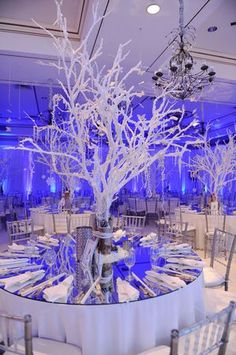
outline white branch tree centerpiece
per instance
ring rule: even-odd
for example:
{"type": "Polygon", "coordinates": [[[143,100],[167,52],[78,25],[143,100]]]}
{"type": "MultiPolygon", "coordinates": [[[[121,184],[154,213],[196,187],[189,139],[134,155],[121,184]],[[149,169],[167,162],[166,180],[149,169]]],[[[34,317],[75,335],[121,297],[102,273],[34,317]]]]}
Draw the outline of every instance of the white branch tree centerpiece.
{"type": "Polygon", "coordinates": [[[209,192],[212,194],[214,193],[219,199],[219,195],[222,188],[228,184],[236,179],[236,150],[235,135],[228,133],[228,137],[223,143],[217,142],[213,145],[211,141],[208,137],[208,129],[206,135],[205,133],[203,144],[199,148],[199,153],[194,156],[190,161],[189,165],[191,174],[199,180],[203,185],[207,186],[209,192]]]}
{"type": "Polygon", "coordinates": [[[50,64],[65,74],[65,82],[59,81],[63,94],[57,93],[53,98],[52,124],[45,126],[35,126],[33,138],[26,138],[22,140],[19,149],[29,150],[40,154],[47,162],[55,173],[71,178],[85,179],[92,187],[95,199],[97,216],[100,226],[108,226],[109,210],[117,192],[132,179],[150,166],[156,160],[168,156],[180,157],[187,148],[187,144],[197,139],[189,134],[190,127],[194,125],[194,121],[185,127],[182,122],[184,114],[183,109],[178,109],[166,99],[168,93],[164,92],[158,97],[153,100],[151,115],[144,112],[136,115],[132,103],[133,99],[144,94],[137,91],[126,83],[134,74],[141,75],[140,63],[124,73],[123,64],[128,54],[126,50],[127,44],[120,45],[109,69],[98,67],[97,60],[102,54],[102,42],[90,57],[88,43],[89,37],[94,27],[98,22],[97,12],[95,9],[93,24],[89,32],[76,49],[72,45],[68,35],[66,21],[62,15],[60,7],[57,2],[57,23],[63,34],[61,38],[57,38],[51,33],[44,29],[52,38],[59,56],[58,64],[50,64]]]}

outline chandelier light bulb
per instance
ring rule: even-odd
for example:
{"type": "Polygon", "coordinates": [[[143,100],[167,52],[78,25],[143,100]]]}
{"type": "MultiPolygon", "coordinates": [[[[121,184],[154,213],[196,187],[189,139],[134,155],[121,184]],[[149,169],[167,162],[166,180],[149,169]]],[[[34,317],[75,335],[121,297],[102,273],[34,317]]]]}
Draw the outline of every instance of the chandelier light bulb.
{"type": "Polygon", "coordinates": [[[147,13],[153,15],[158,13],[160,10],[160,6],[157,4],[151,4],[147,7],[146,11],[149,12],[147,13]]]}

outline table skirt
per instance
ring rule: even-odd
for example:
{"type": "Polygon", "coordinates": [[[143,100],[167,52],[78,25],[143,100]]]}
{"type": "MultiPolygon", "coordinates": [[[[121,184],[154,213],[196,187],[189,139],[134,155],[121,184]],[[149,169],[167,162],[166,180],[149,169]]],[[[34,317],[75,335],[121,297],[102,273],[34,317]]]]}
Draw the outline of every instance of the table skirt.
{"type": "Polygon", "coordinates": [[[63,341],[77,345],[82,349],[83,355],[133,355],[145,350],[161,344],[169,344],[171,330],[175,328],[179,329],[190,325],[204,318],[205,315],[202,273],[195,281],[183,288],[162,296],[140,301],[121,304],[101,305],[78,305],[56,304],[33,300],[21,297],[10,293],[4,290],[0,289],[0,309],[12,314],[22,315],[31,314],[33,321],[33,335],[63,341]]]}

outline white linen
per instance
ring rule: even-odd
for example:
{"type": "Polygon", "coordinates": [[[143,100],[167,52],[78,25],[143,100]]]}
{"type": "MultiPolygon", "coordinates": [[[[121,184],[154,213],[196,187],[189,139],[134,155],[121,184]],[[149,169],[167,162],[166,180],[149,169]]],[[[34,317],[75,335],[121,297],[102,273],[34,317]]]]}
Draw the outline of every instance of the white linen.
{"type": "Polygon", "coordinates": [[[189,244],[185,243],[178,244],[176,243],[170,243],[168,244],[164,244],[164,248],[168,251],[170,250],[179,251],[184,251],[182,250],[186,251],[191,252],[192,247],[189,244]]]}
{"type": "Polygon", "coordinates": [[[204,318],[205,314],[204,305],[204,296],[202,284],[202,276],[201,275],[195,281],[183,288],[160,297],[155,297],[142,301],[132,302],[110,305],[74,305],[51,303],[37,301],[17,296],[0,289],[0,308],[6,312],[13,313],[20,315],[31,314],[32,318],[33,331],[33,335],[49,338],[74,344],[81,348],[83,355],[135,355],[140,352],[158,345],[169,345],[171,330],[175,328],[180,329],[188,326],[204,318]]]}
{"type": "MultiPolygon", "coordinates": [[[[42,225],[44,228],[45,232],[53,234],[54,230],[53,215],[50,213],[40,209],[30,209],[31,215],[32,220],[35,225],[42,225]]],[[[90,226],[94,229],[95,229],[96,221],[95,213],[89,213],[75,214],[71,214],[70,219],[70,223],[71,231],[75,230],[77,226],[90,226]]]]}
{"type": "Polygon", "coordinates": [[[59,283],[58,285],[47,288],[43,291],[43,296],[47,301],[54,302],[59,302],[66,303],[71,287],[72,284],[74,279],[72,275],[71,275],[64,280],[64,281],[59,283]]]}
{"type": "Polygon", "coordinates": [[[137,289],[130,285],[130,283],[126,281],[121,279],[122,278],[117,278],[116,283],[119,302],[127,302],[137,300],[139,297],[139,292],[137,289]]]}
{"type": "Polygon", "coordinates": [[[115,241],[119,241],[122,237],[126,235],[126,231],[124,229],[124,231],[121,229],[120,229],[115,232],[113,232],[113,238],[115,241]]]}
{"type": "MultiPolygon", "coordinates": [[[[204,249],[204,239],[205,231],[206,227],[205,216],[204,214],[196,213],[184,213],[186,212],[182,213],[182,221],[184,222],[188,222],[188,224],[194,226],[196,229],[196,248],[199,249],[204,249]]],[[[234,215],[227,215],[226,217],[226,221],[225,230],[231,233],[236,233],[236,216],[234,215]]],[[[223,226],[223,216],[221,216],[209,215],[208,217],[209,225],[210,226],[212,221],[218,220],[219,225],[223,226]]],[[[217,225],[214,226],[217,227],[217,225]]]]}
{"type": "Polygon", "coordinates": [[[6,278],[2,279],[0,279],[0,283],[4,285],[4,288],[10,292],[15,292],[23,287],[24,287],[33,283],[43,278],[45,274],[45,270],[38,270],[34,272],[29,271],[19,275],[6,278]]]}
{"type": "Polygon", "coordinates": [[[144,236],[140,239],[140,245],[144,247],[148,247],[151,246],[157,237],[157,234],[153,232],[149,233],[148,235],[144,236]]]}
{"type": "Polygon", "coordinates": [[[180,278],[176,276],[172,276],[162,273],[158,273],[151,270],[150,271],[146,271],[146,274],[151,276],[152,278],[156,278],[155,279],[173,290],[175,290],[180,288],[186,286],[186,285],[185,281],[181,280],[180,278]]]}
{"type": "Polygon", "coordinates": [[[199,260],[183,258],[175,258],[171,257],[166,260],[170,263],[174,263],[178,264],[185,265],[198,268],[203,268],[205,264],[203,261],[199,260]]]}
{"type": "Polygon", "coordinates": [[[59,240],[57,239],[45,236],[39,236],[39,242],[42,243],[43,243],[54,246],[58,246],[59,242],[59,240]]]}
{"type": "Polygon", "coordinates": [[[211,267],[204,267],[203,270],[203,275],[204,283],[205,287],[215,287],[223,284],[225,280],[225,279],[224,275],[219,274],[218,272],[211,267]]]}
{"type": "Polygon", "coordinates": [[[153,232],[149,233],[148,235],[144,236],[139,240],[143,242],[146,241],[150,241],[154,240],[157,236],[157,234],[153,232]]]}
{"type": "Polygon", "coordinates": [[[102,255],[102,260],[103,264],[109,263],[113,263],[123,259],[128,256],[128,251],[123,248],[118,247],[117,252],[113,252],[113,250],[110,254],[104,255],[102,255]]]}
{"type": "Polygon", "coordinates": [[[8,250],[12,252],[21,252],[26,251],[30,248],[31,250],[33,247],[34,251],[40,250],[39,249],[39,248],[35,246],[19,245],[21,244],[12,243],[12,245],[8,245],[8,250]]]}
{"type": "Polygon", "coordinates": [[[14,267],[27,265],[29,263],[29,259],[27,258],[22,258],[16,259],[18,258],[10,258],[2,259],[1,257],[0,262],[0,268],[14,268],[14,267]]]}

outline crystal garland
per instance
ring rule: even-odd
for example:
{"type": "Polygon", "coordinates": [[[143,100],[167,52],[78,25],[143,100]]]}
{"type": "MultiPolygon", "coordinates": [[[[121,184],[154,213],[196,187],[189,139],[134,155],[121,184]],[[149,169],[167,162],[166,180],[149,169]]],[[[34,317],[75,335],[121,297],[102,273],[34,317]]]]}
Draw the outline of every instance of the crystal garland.
{"type": "Polygon", "coordinates": [[[151,167],[149,166],[144,172],[144,185],[146,192],[146,196],[147,198],[151,198],[152,197],[152,193],[151,178],[151,167]]]}
{"type": "Polygon", "coordinates": [[[159,165],[161,172],[161,198],[162,208],[163,212],[165,210],[164,201],[165,196],[164,192],[165,176],[165,163],[164,158],[163,156],[159,163],[159,165]]]}

